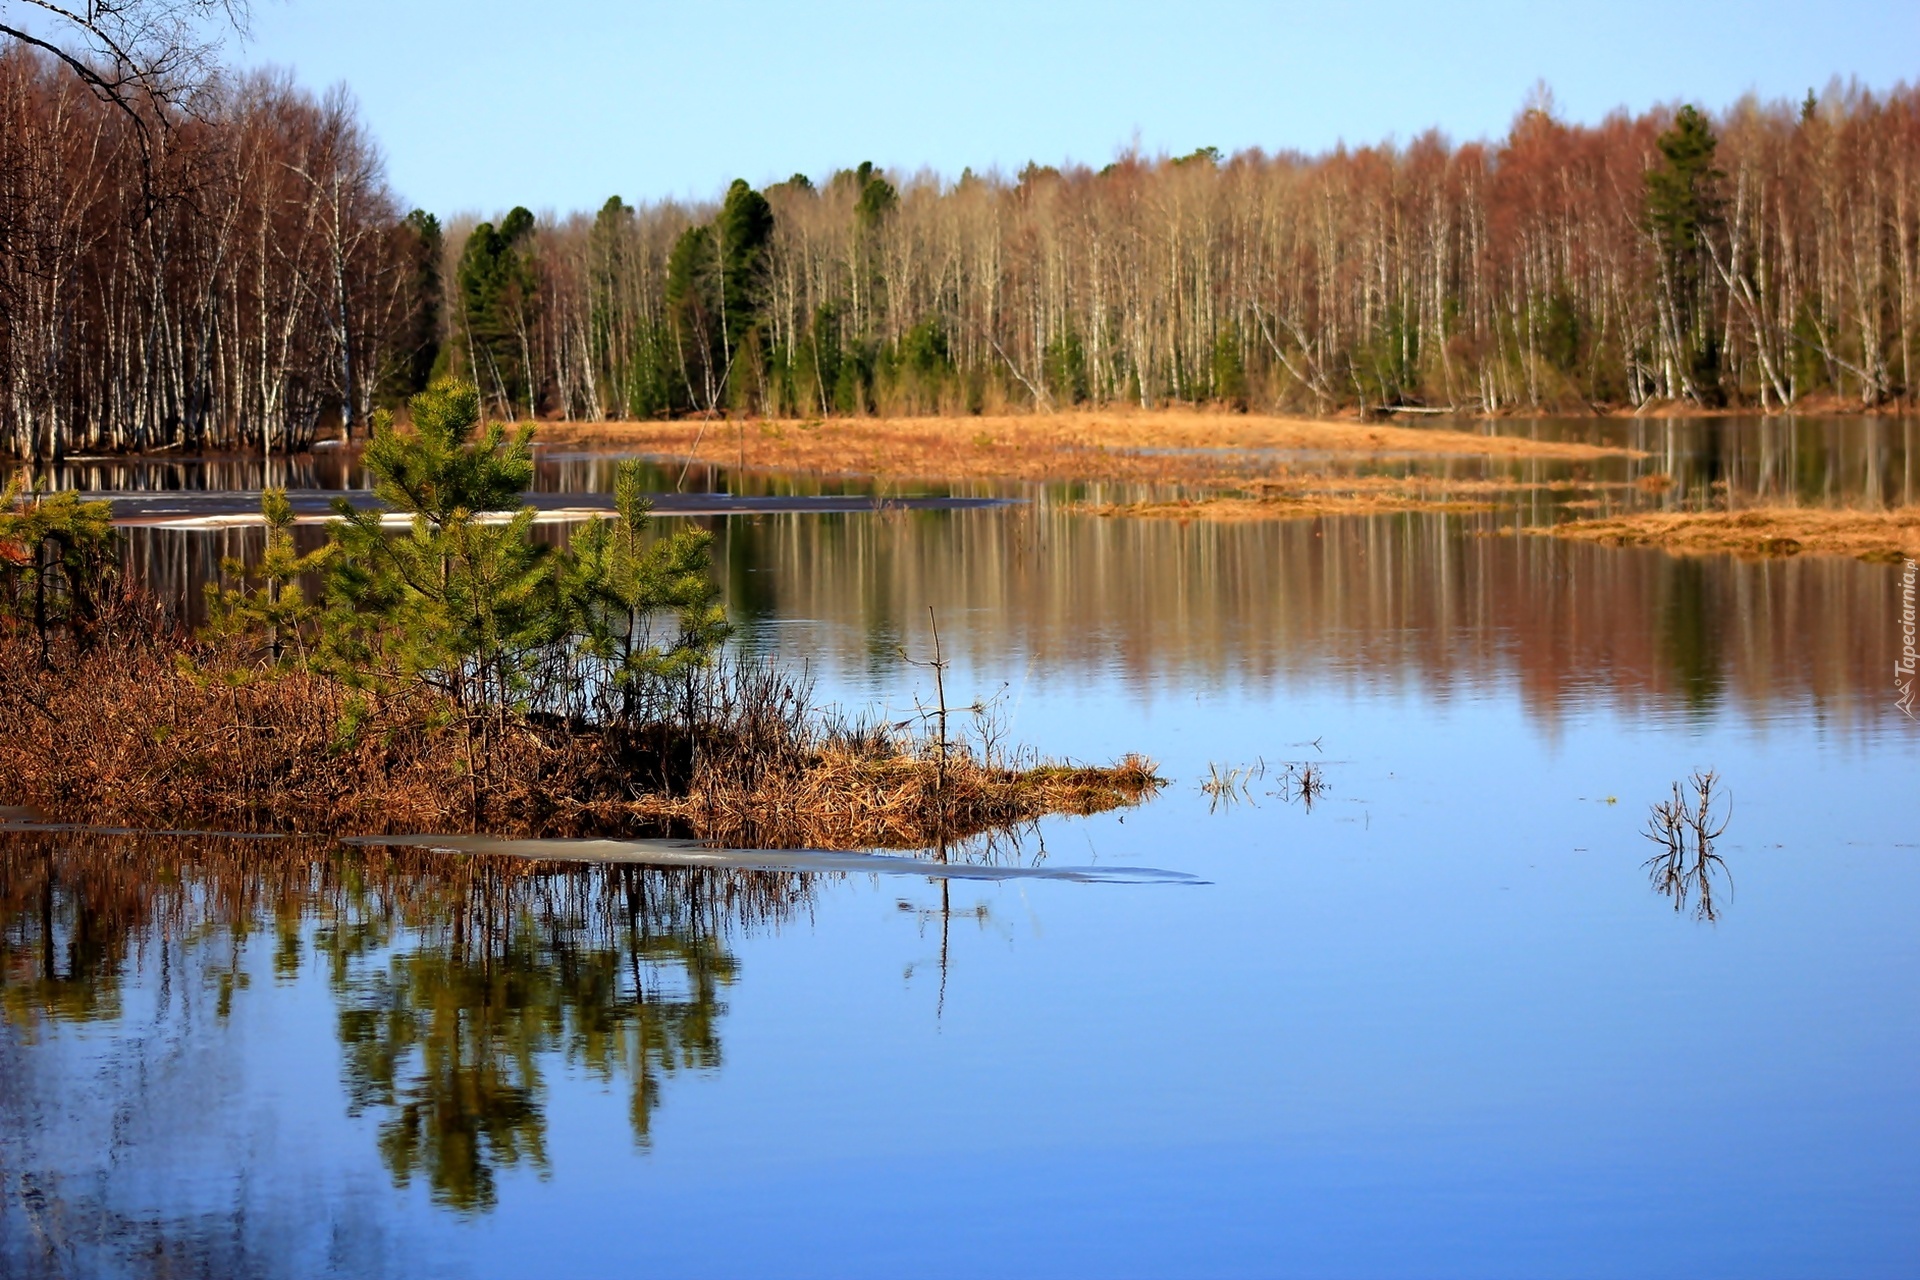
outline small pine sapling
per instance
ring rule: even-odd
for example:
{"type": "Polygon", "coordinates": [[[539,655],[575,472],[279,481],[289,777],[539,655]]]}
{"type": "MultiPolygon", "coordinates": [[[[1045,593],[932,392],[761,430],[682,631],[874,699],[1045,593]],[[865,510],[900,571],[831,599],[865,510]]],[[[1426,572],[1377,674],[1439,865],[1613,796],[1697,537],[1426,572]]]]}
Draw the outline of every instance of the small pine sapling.
{"type": "Polygon", "coordinates": [[[258,564],[251,567],[234,557],[222,561],[222,575],[234,585],[206,584],[210,633],[257,644],[261,661],[273,670],[308,661],[311,631],[322,610],[318,604],[308,599],[300,579],[321,574],[336,548],[331,542],[304,556],[297,551],[294,534],[295,516],[284,489],[270,488],[262,493],[261,512],[267,527],[266,548],[258,564]]]}

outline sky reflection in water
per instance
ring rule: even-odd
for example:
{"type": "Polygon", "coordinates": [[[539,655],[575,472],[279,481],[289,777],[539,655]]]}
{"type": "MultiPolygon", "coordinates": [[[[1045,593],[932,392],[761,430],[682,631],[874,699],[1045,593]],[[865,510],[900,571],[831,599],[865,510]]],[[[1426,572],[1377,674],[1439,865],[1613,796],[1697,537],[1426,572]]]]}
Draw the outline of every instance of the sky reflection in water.
{"type": "Polygon", "coordinates": [[[690,1275],[1904,1275],[1920,1267],[1920,1054],[1920,809],[1913,800],[1920,734],[1891,704],[1897,571],[1844,561],[1698,562],[1504,536],[1474,520],[1416,517],[1224,528],[1086,520],[1041,503],[1011,511],[734,519],[719,550],[747,644],[808,662],[827,698],[909,707],[925,676],[900,662],[937,608],[956,700],[997,693],[1013,739],[1086,759],[1145,749],[1176,782],[1141,810],[1041,825],[980,860],[1025,866],[1163,866],[1211,885],[951,882],[860,875],[571,867],[393,851],[20,833],[0,836],[0,1270],[10,1274],[539,1274],[670,1269],[690,1275]],[[1694,768],[1713,768],[1737,805],[1715,848],[1737,886],[1704,922],[1649,887],[1646,811],[1694,768]],[[1270,775],[1230,805],[1200,790],[1209,768],[1265,760],[1270,775]],[[1273,793],[1285,761],[1320,764],[1329,788],[1310,809],[1273,793]]]}

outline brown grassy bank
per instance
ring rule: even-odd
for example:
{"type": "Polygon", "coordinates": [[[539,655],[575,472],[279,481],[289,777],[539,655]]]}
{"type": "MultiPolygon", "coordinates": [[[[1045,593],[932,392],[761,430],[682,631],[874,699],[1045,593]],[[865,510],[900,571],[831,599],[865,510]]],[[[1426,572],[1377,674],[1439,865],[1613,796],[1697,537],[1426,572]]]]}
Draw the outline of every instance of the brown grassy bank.
{"type": "Polygon", "coordinates": [[[11,730],[0,738],[0,805],[24,805],[55,821],[147,828],[371,834],[481,830],[504,835],[679,835],[741,845],[835,848],[924,846],[1056,813],[1089,813],[1144,801],[1162,785],[1148,762],[1132,756],[1106,769],[1003,759],[965,743],[849,724],[810,706],[805,690],[771,668],[726,666],[707,676],[698,728],[615,736],[548,718],[477,722],[442,699],[418,691],[371,700],[311,671],[280,671],[267,678],[232,649],[166,637],[100,645],[83,652],[63,644],[46,667],[36,644],[14,635],[0,639],[0,715],[11,730]]]}
{"type": "Polygon", "coordinates": [[[751,776],[710,770],[684,795],[655,794],[633,802],[634,814],[698,833],[699,837],[734,846],[846,848],[916,848],[1005,828],[1053,814],[1089,815],[1139,803],[1164,785],[1151,762],[1134,755],[1106,767],[1043,762],[1019,766],[984,761],[970,749],[950,750],[943,768],[933,748],[896,743],[878,750],[844,741],[824,745],[793,766],[751,776]]]}
{"type": "Polygon", "coordinates": [[[1570,494],[1584,495],[1646,487],[1644,483],[1608,482],[1585,480],[1518,481],[1481,477],[1362,475],[1333,476],[1289,473],[1255,480],[1233,487],[1192,497],[1124,503],[1081,503],[1073,509],[1096,516],[1228,523],[1406,512],[1469,513],[1493,510],[1525,494],[1550,494],[1565,502],[1570,494]]]}
{"type": "Polygon", "coordinates": [[[1078,509],[1104,518],[1121,517],[1176,521],[1241,522],[1304,519],[1327,516],[1368,515],[1405,511],[1457,513],[1491,510],[1491,503],[1429,499],[1398,491],[1378,490],[1343,493],[1281,492],[1251,495],[1228,494],[1165,501],[1086,505],[1078,509]]]}
{"type": "Polygon", "coordinates": [[[1095,411],[1004,416],[590,423],[542,423],[537,438],[548,445],[611,445],[672,459],[688,459],[761,471],[868,476],[885,479],[1069,481],[1220,484],[1256,478],[1273,470],[1272,461],[1235,451],[1301,451],[1326,456],[1329,462],[1352,462],[1392,455],[1587,461],[1631,452],[1575,443],[1485,435],[1458,429],[1174,409],[1148,412],[1095,411]]]}
{"type": "Polygon", "coordinates": [[[1846,556],[1874,562],[1891,562],[1920,557],[1920,507],[1909,506],[1885,511],[1865,511],[1770,507],[1731,512],[1644,512],[1573,521],[1523,532],[1615,546],[1654,546],[1682,555],[1730,554],[1750,558],[1819,554],[1846,556]]]}
{"type": "MultiPolygon", "coordinates": [[[[1406,512],[1468,513],[1507,506],[1523,493],[1596,494],[1622,484],[1578,479],[1526,482],[1497,478],[1349,473],[1354,464],[1390,456],[1587,461],[1644,454],[1577,443],[1483,435],[1467,430],[1173,409],[1148,412],[1094,411],[1009,416],[828,419],[804,422],[765,420],[542,424],[539,437],[550,445],[612,445],[668,459],[693,459],[765,472],[853,475],[882,479],[1001,480],[1185,485],[1198,492],[1169,500],[1084,505],[1078,509],[1098,516],[1185,521],[1243,522],[1406,512]],[[1301,454],[1277,462],[1265,450],[1301,454]]],[[[1620,546],[1660,546],[1678,554],[1730,553],[1747,556],[1826,554],[1885,560],[1920,554],[1912,508],[1886,512],[1770,508],[1728,513],[1645,512],[1570,522],[1532,532],[1620,546]]],[[[1672,483],[1661,474],[1634,482],[1643,493],[1658,494],[1672,483]]]]}

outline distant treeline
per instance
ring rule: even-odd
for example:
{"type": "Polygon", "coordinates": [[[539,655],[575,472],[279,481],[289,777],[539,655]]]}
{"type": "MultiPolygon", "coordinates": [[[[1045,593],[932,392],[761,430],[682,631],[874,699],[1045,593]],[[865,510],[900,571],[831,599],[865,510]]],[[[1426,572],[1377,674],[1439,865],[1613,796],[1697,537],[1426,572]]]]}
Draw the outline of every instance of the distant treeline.
{"type": "Polygon", "coordinates": [[[278,77],[237,78],[155,137],[153,165],[142,168],[129,119],[31,52],[0,50],[0,443],[18,454],[104,447],[295,447],[451,372],[475,380],[501,413],[592,418],[728,411],[810,416],[1183,401],[1298,410],[1416,406],[1473,411],[1639,406],[1653,400],[1774,408],[1816,400],[1868,406],[1915,402],[1920,320],[1920,90],[1834,88],[1801,104],[1742,103],[1714,118],[1689,107],[1569,126],[1545,103],[1522,111],[1504,141],[1454,146],[1441,137],[1321,155],[1126,157],[1102,169],[1028,167],[1017,176],[901,177],[861,165],[813,183],[801,175],[758,192],[738,181],[715,206],[623,203],[550,222],[520,209],[478,225],[401,212],[345,95],[316,100],[278,77]]]}
{"type": "Polygon", "coordinates": [[[757,193],[736,182],[717,211],[608,202],[597,214],[539,226],[519,212],[469,239],[450,298],[455,332],[477,335],[462,357],[501,402],[572,416],[638,416],[726,407],[778,414],[969,412],[1026,404],[1219,402],[1289,410],[1402,405],[1478,410],[1639,405],[1651,399],[1775,407],[1825,395],[1868,406],[1913,397],[1920,322],[1920,90],[1880,95],[1845,89],[1793,106],[1745,102],[1714,120],[1691,108],[1569,126],[1543,107],[1524,111],[1503,143],[1453,146],[1441,138],[1322,155],[1129,157],[1099,170],[1028,167],[1017,178],[893,179],[862,166],[813,185],[800,175],[757,193]],[[524,275],[512,309],[494,305],[501,253],[524,275]]]}

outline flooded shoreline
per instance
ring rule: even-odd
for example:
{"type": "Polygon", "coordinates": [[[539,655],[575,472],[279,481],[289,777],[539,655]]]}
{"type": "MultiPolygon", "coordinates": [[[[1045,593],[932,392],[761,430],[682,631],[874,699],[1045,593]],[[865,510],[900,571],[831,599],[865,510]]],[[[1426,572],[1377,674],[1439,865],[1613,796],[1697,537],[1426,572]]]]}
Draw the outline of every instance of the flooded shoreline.
{"type": "MultiPolygon", "coordinates": [[[[1100,519],[1077,505],[1168,498],[1127,484],[930,485],[909,495],[1023,502],[874,509],[899,489],[841,477],[744,475],[693,468],[687,486],[846,504],[700,515],[739,652],[808,673],[823,703],[896,724],[934,699],[927,607],[938,611],[946,700],[989,707],[1010,738],[1075,761],[1152,748],[1167,786],[1140,807],[1038,820],[995,842],[817,855],[435,835],[247,840],[0,828],[0,1271],[36,1276],[49,1255],[82,1272],[381,1275],[663,1272],[776,1275],[804,1256],[848,1275],[988,1274],[1014,1256],[1054,1274],[1170,1273],[1425,1274],[1436,1257],[1482,1274],[1690,1275],[1897,1274],[1920,1247],[1909,1205],[1920,1193],[1920,946],[1911,790],[1920,742],[1888,679],[1901,634],[1898,569],[1828,556],[1749,561],[1496,534],[1567,515],[1563,490],[1525,490],[1517,512],[1391,513],[1279,522],[1100,519]],[[1649,844],[1649,820],[1695,772],[1715,778],[1708,841],[1649,844]],[[639,1204],[675,1229],[580,1234],[556,1226],[639,1204]],[[942,1195],[880,1198],[845,1230],[845,1186],[928,1184],[942,1195]],[[1287,798],[1283,761],[1314,765],[1313,804],[1287,798]]],[[[1777,454],[1756,433],[1719,448],[1682,422],[1661,494],[1608,474],[1624,504],[1675,505],[1760,485],[1836,507],[1902,491],[1899,436],[1834,430],[1777,454]]],[[[129,528],[129,573],[185,605],[260,531],[129,528]]],[[[612,471],[602,456],[544,462],[536,484],[554,506],[590,507],[612,471]]]]}
{"type": "MultiPolygon", "coordinates": [[[[1503,441],[1537,453],[1504,456],[1422,452],[1423,427],[1391,427],[1373,444],[1356,423],[1327,424],[1357,435],[1361,448],[1302,448],[1297,440],[1241,442],[1236,414],[1200,415],[1176,444],[1144,438],[1103,448],[1075,448],[1012,468],[996,461],[996,451],[1019,446],[1018,419],[1006,421],[1006,439],[991,445],[967,438],[929,462],[940,466],[921,475],[904,468],[911,453],[880,448],[830,464],[798,465],[776,456],[780,438],[762,442],[773,452],[760,461],[727,447],[696,453],[639,438],[593,440],[593,424],[549,425],[580,433],[580,440],[536,440],[536,493],[608,493],[613,463],[632,456],[648,460],[660,499],[676,494],[867,496],[980,494],[980,485],[998,485],[1002,497],[1022,486],[1088,484],[1137,487],[1136,499],[1198,481],[1213,486],[1289,474],[1507,483],[1523,487],[1571,481],[1629,485],[1647,476],[1666,476],[1665,500],[1722,490],[1738,502],[1877,507],[1920,503],[1920,418],[1912,415],[1776,415],[1724,413],[1676,418],[1517,417],[1475,423],[1470,436],[1491,448],[1503,441]],[[1554,456],[1563,447],[1581,455],[1554,456]]],[[[134,455],[69,459],[28,469],[55,488],[156,496],[281,488],[346,493],[370,487],[356,446],[296,455],[134,455]]],[[[831,420],[832,431],[859,430],[885,440],[886,420],[831,420]]],[[[787,436],[807,434],[787,423],[787,436]]]]}
{"type": "MultiPolygon", "coordinates": [[[[970,496],[736,495],[721,493],[658,493],[649,495],[653,515],[664,517],[720,517],[742,515],[972,510],[1005,505],[1014,499],[970,496]]],[[[264,527],[259,491],[225,490],[213,492],[174,491],[163,494],[120,491],[89,492],[88,499],[110,503],[114,523],[118,526],[204,532],[264,527]]],[[[526,504],[536,509],[536,523],[577,523],[610,515],[614,508],[611,494],[556,494],[535,492],[524,495],[526,504]]],[[[286,492],[298,525],[324,525],[334,520],[333,503],[344,500],[358,510],[376,510],[380,505],[369,490],[290,490],[286,492]]],[[[406,523],[405,517],[389,517],[396,528],[406,523]]],[[[501,513],[497,518],[504,522],[512,513],[501,513]]]]}
{"type": "Polygon", "coordinates": [[[1011,866],[861,852],[800,849],[724,849],[684,840],[505,839],[488,836],[437,835],[347,836],[339,841],[347,846],[425,849],[434,852],[505,857],[584,864],[742,870],[802,874],[830,872],[923,877],[930,880],[1000,880],[1043,879],[1082,883],[1167,884],[1206,884],[1188,873],[1133,866],[1011,866]]]}

